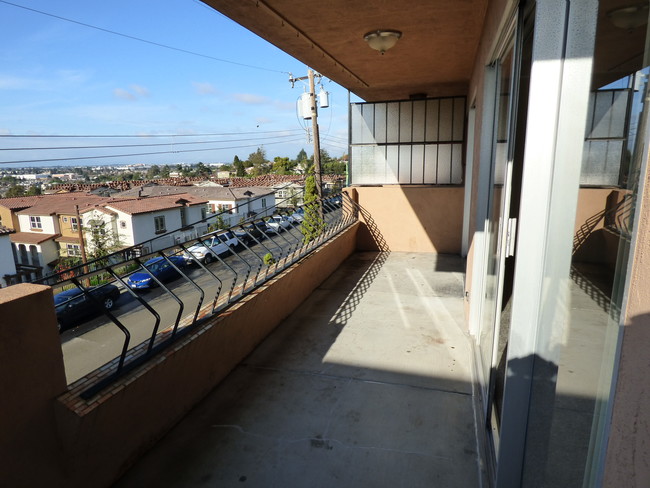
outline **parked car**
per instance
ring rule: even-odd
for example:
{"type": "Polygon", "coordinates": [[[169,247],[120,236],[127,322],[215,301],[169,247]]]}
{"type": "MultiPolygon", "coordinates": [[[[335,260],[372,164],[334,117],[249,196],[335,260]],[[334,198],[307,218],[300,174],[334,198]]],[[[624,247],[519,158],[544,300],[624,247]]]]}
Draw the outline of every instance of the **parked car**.
{"type": "Polygon", "coordinates": [[[343,203],[341,194],[336,195],[323,200],[323,210],[325,214],[339,208],[341,208],[343,203]]]}
{"type": "Polygon", "coordinates": [[[102,313],[103,309],[108,310],[112,309],[120,296],[120,291],[118,287],[112,284],[104,284],[106,285],[89,287],[87,290],[101,305],[101,307],[93,300],[84,294],[80,288],[75,288],[58,293],[54,297],[54,301],[59,331],[62,331],[82,322],[86,319],[96,316],[102,313]]]}
{"type": "Polygon", "coordinates": [[[231,231],[226,231],[204,236],[200,239],[204,242],[195,244],[189,247],[184,255],[187,260],[193,262],[199,261],[205,264],[208,264],[216,259],[215,255],[221,256],[237,248],[240,244],[236,235],[231,231]]]}
{"type": "Polygon", "coordinates": [[[300,207],[290,216],[288,217],[295,223],[301,223],[304,219],[304,208],[300,207]]]}
{"type": "Polygon", "coordinates": [[[291,222],[288,216],[284,215],[274,215],[266,221],[266,225],[276,233],[282,232],[282,231],[291,227],[291,222]]]}
{"type": "Polygon", "coordinates": [[[266,237],[264,233],[267,229],[266,224],[261,223],[263,224],[263,229],[258,225],[250,224],[242,226],[243,228],[238,229],[234,232],[239,242],[246,244],[247,246],[254,245],[259,241],[263,241],[266,237]]]}
{"type": "MultiPolygon", "coordinates": [[[[163,282],[170,281],[179,277],[180,275],[176,269],[166,260],[162,257],[155,257],[145,262],[144,265],[148,271],[141,271],[131,274],[126,281],[127,286],[134,290],[140,290],[153,288],[159,285],[151,276],[155,276],[159,281],[163,282]]],[[[185,267],[188,263],[186,257],[181,255],[174,255],[167,258],[179,268],[185,267]]]]}

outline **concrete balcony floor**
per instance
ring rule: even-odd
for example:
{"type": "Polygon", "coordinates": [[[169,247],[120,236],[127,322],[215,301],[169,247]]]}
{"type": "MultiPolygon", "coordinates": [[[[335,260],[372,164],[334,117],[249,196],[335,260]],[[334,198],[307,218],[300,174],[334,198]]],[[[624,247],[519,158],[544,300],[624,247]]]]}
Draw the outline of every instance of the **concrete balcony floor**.
{"type": "Polygon", "coordinates": [[[120,488],[150,486],[180,487],[237,486],[262,487],[480,487],[480,461],[477,449],[472,392],[472,354],[463,319],[463,260],[456,256],[407,253],[356,253],[331,275],[289,318],[126,474],[115,486],[120,488]]]}

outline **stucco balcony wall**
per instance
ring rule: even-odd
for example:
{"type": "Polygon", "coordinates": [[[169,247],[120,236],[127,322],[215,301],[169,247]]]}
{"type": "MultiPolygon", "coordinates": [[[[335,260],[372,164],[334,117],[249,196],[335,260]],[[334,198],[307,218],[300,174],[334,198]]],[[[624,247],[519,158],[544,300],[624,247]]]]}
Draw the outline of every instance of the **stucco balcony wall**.
{"type": "Polygon", "coordinates": [[[360,218],[365,225],[359,231],[357,249],[365,251],[422,252],[444,254],[461,254],[464,194],[464,188],[460,186],[402,185],[384,185],[382,186],[355,186],[345,190],[363,209],[360,218]],[[379,234],[382,239],[376,239],[379,234]]]}
{"type": "Polygon", "coordinates": [[[0,416],[0,454],[3,458],[1,478],[5,486],[94,487],[108,486],[136,459],[148,449],[210,391],[286,317],[302,303],[355,249],[358,224],[354,224],[338,236],[286,270],[226,311],[213,318],[153,360],[87,401],[72,396],[84,388],[85,377],[67,389],[50,288],[45,286],[23,285],[0,290],[0,339],[4,368],[0,377],[6,414],[0,416]]]}

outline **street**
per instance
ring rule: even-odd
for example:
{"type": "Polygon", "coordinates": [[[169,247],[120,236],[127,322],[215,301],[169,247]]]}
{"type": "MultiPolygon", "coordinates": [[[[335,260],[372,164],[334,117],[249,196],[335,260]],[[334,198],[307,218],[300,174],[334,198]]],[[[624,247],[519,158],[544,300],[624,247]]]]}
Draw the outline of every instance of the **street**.
{"type": "MultiPolygon", "coordinates": [[[[271,234],[260,243],[251,243],[248,250],[243,244],[231,255],[220,257],[223,262],[216,260],[205,267],[209,272],[198,264],[192,264],[182,269],[188,279],[181,276],[164,284],[178,299],[168,293],[161,287],[135,292],[116,282],[122,292],[111,311],[118,321],[127,328],[130,334],[129,349],[152,337],[156,321],[155,316],[133,296],[136,292],[160,317],[159,332],[173,326],[179,318],[193,317],[200,303],[201,309],[212,306],[216,298],[225,299],[234,288],[236,295],[245,281],[249,283],[253,278],[262,279],[266,272],[274,270],[274,265],[267,266],[263,261],[265,255],[270,252],[277,262],[300,248],[302,244],[302,235],[297,225],[279,234],[271,234]],[[205,295],[201,303],[201,289],[205,295]]],[[[125,335],[106,315],[102,314],[61,333],[61,339],[67,382],[71,383],[120,355],[124,345],[125,335]]],[[[326,220],[335,224],[342,212],[338,209],[327,216],[326,220]]]]}

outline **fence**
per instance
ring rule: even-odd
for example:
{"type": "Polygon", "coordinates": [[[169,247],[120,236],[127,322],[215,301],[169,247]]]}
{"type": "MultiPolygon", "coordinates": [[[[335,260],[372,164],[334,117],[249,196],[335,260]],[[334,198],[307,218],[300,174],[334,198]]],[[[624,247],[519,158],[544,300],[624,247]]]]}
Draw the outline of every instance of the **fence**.
{"type": "MultiPolygon", "coordinates": [[[[90,398],[120,377],[168,347],[203,321],[228,307],[356,222],[358,211],[355,203],[344,193],[299,207],[295,212],[280,210],[268,219],[253,218],[227,229],[221,229],[188,241],[171,245],[153,252],[156,246],[149,241],[45,278],[39,282],[53,286],[55,297],[55,306],[61,330],[69,326],[72,334],[102,332],[103,336],[111,338],[97,350],[93,368],[82,371],[79,377],[112,360],[115,371],[84,391],[81,397],[90,398]]],[[[66,361],[75,361],[71,354],[67,354],[66,361]]],[[[68,383],[75,380],[69,374],[68,383]]]]}
{"type": "Polygon", "coordinates": [[[463,179],[463,154],[465,130],[465,110],[466,100],[463,96],[417,100],[351,104],[350,128],[351,132],[351,183],[356,184],[461,184],[463,179]]]}

